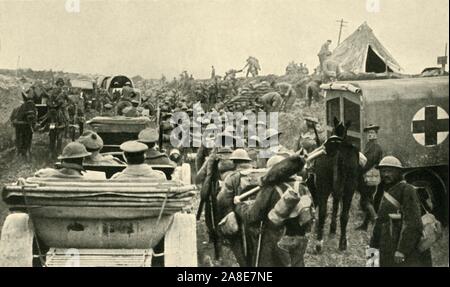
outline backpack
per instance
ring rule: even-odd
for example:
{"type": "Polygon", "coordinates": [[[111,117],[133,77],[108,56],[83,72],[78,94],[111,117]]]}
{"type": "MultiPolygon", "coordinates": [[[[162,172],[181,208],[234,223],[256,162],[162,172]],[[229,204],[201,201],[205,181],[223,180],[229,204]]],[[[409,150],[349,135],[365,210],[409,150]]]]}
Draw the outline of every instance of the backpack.
{"type": "Polygon", "coordinates": [[[278,186],[276,184],[275,188],[280,196],[280,198],[274,207],[268,214],[269,220],[276,225],[281,225],[286,219],[291,218],[298,217],[299,225],[302,226],[311,222],[314,218],[315,209],[312,202],[312,198],[307,187],[302,185],[299,181],[295,181],[293,188],[289,184],[285,183],[284,184],[287,188],[283,193],[282,189],[278,186]]]}
{"type": "MultiPolygon", "coordinates": [[[[441,223],[435,218],[435,216],[427,211],[420,199],[420,197],[418,197],[421,205],[425,212],[425,213],[421,218],[422,223],[423,227],[422,236],[418,245],[418,249],[421,253],[427,250],[432,247],[431,246],[441,238],[443,234],[442,227],[441,223]]],[[[399,214],[401,211],[401,206],[399,202],[391,195],[389,193],[385,192],[383,196],[387,200],[397,208],[399,214]]]]}

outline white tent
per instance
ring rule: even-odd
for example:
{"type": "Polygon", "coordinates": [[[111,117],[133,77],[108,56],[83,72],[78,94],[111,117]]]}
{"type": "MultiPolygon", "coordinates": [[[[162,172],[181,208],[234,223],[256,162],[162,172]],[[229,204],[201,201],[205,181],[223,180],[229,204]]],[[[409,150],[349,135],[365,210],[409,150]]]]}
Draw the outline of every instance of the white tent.
{"type": "Polygon", "coordinates": [[[387,71],[400,73],[402,69],[398,63],[389,52],[376,37],[371,29],[365,21],[358,29],[341,43],[333,52],[331,59],[339,63],[342,69],[345,71],[356,73],[367,73],[369,72],[382,73],[387,71]]]}

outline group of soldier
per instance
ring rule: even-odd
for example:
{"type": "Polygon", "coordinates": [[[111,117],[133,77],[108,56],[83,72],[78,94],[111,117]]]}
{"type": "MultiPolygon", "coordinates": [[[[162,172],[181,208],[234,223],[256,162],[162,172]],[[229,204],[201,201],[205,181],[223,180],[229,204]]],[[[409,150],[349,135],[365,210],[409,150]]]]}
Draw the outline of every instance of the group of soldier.
{"type": "MultiPolygon", "coordinates": [[[[218,256],[224,245],[229,247],[240,266],[304,266],[304,257],[314,216],[304,217],[305,210],[312,209],[313,196],[309,192],[306,182],[314,176],[314,164],[304,162],[304,156],[318,147],[317,120],[305,116],[305,132],[300,136],[295,151],[281,146],[278,140],[282,133],[261,121],[254,127],[266,132],[247,138],[251,126],[243,124],[244,133],[237,133],[233,126],[227,126],[225,107],[215,110],[222,123],[218,126],[209,121],[200,120],[201,131],[216,130],[198,149],[183,148],[182,145],[170,148],[171,131],[178,126],[192,130],[193,109],[184,101],[174,104],[166,100],[160,107],[161,130],[149,128],[140,131],[137,140],[124,142],[120,145],[125,161],[100,153],[104,142],[98,134],[90,130],[84,131],[77,140],[68,144],[58,158],[61,162],[57,168],[49,168],[38,170],[34,176],[46,178],[52,177],[82,180],[89,179],[89,173],[85,173],[84,165],[127,165],[122,171],[113,175],[110,180],[129,178],[148,178],[154,180],[168,180],[166,174],[153,168],[152,165],[168,165],[176,169],[186,158],[188,151],[196,152],[195,166],[197,171],[195,180],[201,191],[201,197],[205,204],[205,218],[210,238],[215,245],[218,256]],[[263,181],[276,165],[284,161],[297,162],[299,166],[296,173],[276,177],[270,181],[263,181]],[[189,127],[172,120],[172,112],[184,112],[189,118],[189,127]],[[260,191],[247,193],[258,186],[260,191]],[[257,144],[250,146],[250,141],[257,144]],[[161,144],[164,150],[158,149],[161,144]]],[[[368,162],[361,168],[358,189],[360,193],[360,205],[366,216],[357,230],[367,231],[370,223],[374,225],[370,246],[379,250],[381,266],[411,265],[431,265],[430,251],[418,252],[415,246],[421,235],[421,218],[422,208],[413,187],[402,180],[402,165],[399,160],[391,156],[383,157],[383,150],[377,142],[379,126],[369,125],[363,130],[369,137],[363,153],[368,162]],[[382,195],[388,193],[397,200],[401,206],[403,224],[392,222],[391,213],[397,213],[398,207],[382,195]]],[[[53,90],[47,102],[50,107],[59,107],[61,116],[66,112],[62,82],[57,81],[57,87],[53,90]]],[[[131,89],[125,88],[121,100],[131,99],[132,106],[125,106],[121,113],[130,116],[139,106],[131,89]]],[[[171,179],[177,179],[176,171],[171,179]]]]}
{"type": "MultiPolygon", "coordinates": [[[[216,255],[220,256],[223,246],[228,246],[240,266],[304,266],[304,257],[313,220],[313,196],[308,189],[307,181],[314,181],[314,164],[305,161],[305,155],[314,151],[320,144],[316,127],[318,120],[305,116],[305,132],[299,138],[295,150],[289,150],[278,143],[282,133],[261,121],[252,127],[244,120],[243,133],[238,133],[236,128],[229,125],[228,112],[239,111],[244,107],[224,103],[214,98],[218,91],[198,92],[198,107],[188,108],[194,103],[184,97],[157,95],[157,108],[151,102],[145,103],[129,82],[120,90],[113,90],[111,96],[107,90],[100,90],[101,97],[108,99],[102,107],[100,115],[107,116],[121,115],[126,117],[153,116],[159,119],[159,129],[148,128],[141,131],[137,140],[127,141],[120,145],[125,161],[99,153],[103,147],[103,139],[95,131],[81,129],[79,138],[66,145],[58,158],[61,162],[58,168],[48,168],[37,171],[35,176],[80,179],[89,179],[89,174],[85,172],[84,165],[127,165],[122,171],[113,175],[110,180],[129,178],[147,178],[158,181],[168,180],[166,174],[153,168],[152,165],[180,166],[190,151],[195,152],[196,183],[201,191],[201,201],[198,216],[204,211],[209,236],[215,247],[216,255]],[[176,127],[192,131],[195,122],[201,126],[201,131],[214,131],[198,148],[171,145],[172,132],[176,127]],[[220,125],[213,124],[212,119],[196,121],[193,117],[196,108],[213,112],[219,117],[220,125]],[[282,162],[297,166],[296,173],[286,174],[277,170],[282,162]],[[187,115],[189,125],[173,121],[172,115],[180,111],[187,115]],[[251,127],[259,129],[254,135],[249,137],[251,127]]],[[[391,156],[383,157],[383,150],[377,142],[379,126],[369,125],[364,130],[368,140],[363,153],[367,161],[360,171],[358,190],[360,194],[360,205],[365,215],[362,223],[357,229],[367,232],[370,222],[374,225],[369,247],[379,250],[381,266],[432,265],[429,249],[420,253],[416,247],[422,233],[421,216],[423,210],[414,188],[402,179],[402,162],[391,156]],[[393,221],[391,214],[398,213],[401,207],[402,221],[393,221]]],[[[48,92],[46,102],[50,109],[55,109],[61,121],[68,122],[70,118],[83,116],[83,105],[76,100],[82,100],[81,94],[70,98],[62,79],[58,79],[55,86],[48,92]]],[[[274,87],[277,91],[266,93],[255,101],[251,112],[278,112],[288,100],[296,97],[294,88],[289,83],[281,83],[274,87]]],[[[326,42],[319,53],[321,69],[326,75],[330,41],[326,42]]],[[[259,66],[249,57],[247,74],[257,75],[259,66]]],[[[33,91],[26,91],[26,96],[37,97],[33,91]]],[[[190,133],[190,143],[196,140],[195,134],[190,133]]],[[[175,171],[171,179],[178,179],[175,171]]],[[[213,71],[216,86],[218,81],[213,71]]]]}

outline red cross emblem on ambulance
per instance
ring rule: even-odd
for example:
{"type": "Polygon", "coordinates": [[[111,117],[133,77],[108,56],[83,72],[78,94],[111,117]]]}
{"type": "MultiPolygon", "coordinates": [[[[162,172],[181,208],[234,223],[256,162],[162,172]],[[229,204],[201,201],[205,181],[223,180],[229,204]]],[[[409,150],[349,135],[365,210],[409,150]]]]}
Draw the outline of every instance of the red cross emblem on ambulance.
{"type": "Polygon", "coordinates": [[[412,120],[411,129],[413,136],[418,143],[424,146],[430,147],[438,145],[442,143],[448,137],[449,131],[449,115],[444,109],[439,106],[434,105],[430,105],[422,108],[415,114],[412,120]]]}

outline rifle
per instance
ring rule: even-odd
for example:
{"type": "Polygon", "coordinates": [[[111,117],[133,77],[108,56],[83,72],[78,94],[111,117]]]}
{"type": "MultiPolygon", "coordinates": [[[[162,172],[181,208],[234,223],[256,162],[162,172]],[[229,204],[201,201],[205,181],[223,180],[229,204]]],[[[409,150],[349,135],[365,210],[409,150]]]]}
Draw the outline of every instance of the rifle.
{"type": "MultiPolygon", "coordinates": [[[[217,218],[216,189],[218,177],[218,159],[214,158],[211,168],[207,168],[207,173],[201,191],[201,199],[197,213],[196,219],[199,220],[205,205],[206,205],[205,214],[205,222],[207,226],[210,237],[214,244],[215,256],[216,259],[220,258],[220,249],[218,237],[217,226],[217,218]]],[[[215,156],[216,152],[215,148],[210,156],[215,156]]]]}
{"type": "Polygon", "coordinates": [[[316,127],[316,123],[314,123],[313,126],[314,131],[316,138],[316,143],[319,148],[321,145],[321,144],[318,134],[316,127]]]}

